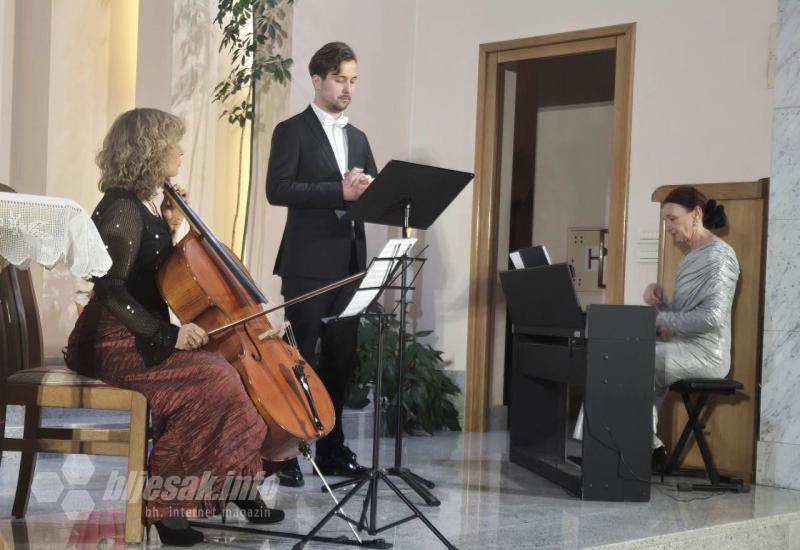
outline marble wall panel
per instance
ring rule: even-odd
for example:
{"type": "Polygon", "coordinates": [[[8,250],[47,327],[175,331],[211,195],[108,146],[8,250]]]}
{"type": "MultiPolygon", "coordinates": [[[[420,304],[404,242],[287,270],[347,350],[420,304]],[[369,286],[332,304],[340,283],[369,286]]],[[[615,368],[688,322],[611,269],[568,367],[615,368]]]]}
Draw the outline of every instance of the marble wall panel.
{"type": "Polygon", "coordinates": [[[800,399],[797,399],[797,388],[800,388],[800,332],[770,331],[764,333],[763,349],[760,426],[760,439],[764,441],[790,443],[800,445],[800,422],[796,422],[800,415],[800,399]]]}
{"type": "Polygon", "coordinates": [[[800,220],[770,220],[768,224],[767,257],[765,295],[764,331],[793,331],[800,330],[800,314],[798,314],[798,298],[800,298],[800,255],[798,251],[800,244],[800,220]]]}
{"type": "Polygon", "coordinates": [[[786,219],[800,219],[800,108],[788,108],[776,109],[774,114],[772,136],[772,159],[770,189],[769,220],[786,219]]]}
{"type": "Polygon", "coordinates": [[[800,154],[800,0],[779,0],[773,128],[772,135],[772,158],[767,247],[760,425],[760,435],[757,447],[756,481],[761,484],[800,489],[800,400],[796,399],[800,391],[800,298],[800,154]]]}
{"type": "Polygon", "coordinates": [[[800,445],[775,442],[760,441],[757,448],[757,456],[756,479],[759,484],[778,486],[793,489],[800,489],[800,445]]]}
{"type": "Polygon", "coordinates": [[[778,10],[778,26],[776,44],[776,50],[777,58],[775,80],[775,108],[800,106],[800,0],[780,0],[778,10]]]}

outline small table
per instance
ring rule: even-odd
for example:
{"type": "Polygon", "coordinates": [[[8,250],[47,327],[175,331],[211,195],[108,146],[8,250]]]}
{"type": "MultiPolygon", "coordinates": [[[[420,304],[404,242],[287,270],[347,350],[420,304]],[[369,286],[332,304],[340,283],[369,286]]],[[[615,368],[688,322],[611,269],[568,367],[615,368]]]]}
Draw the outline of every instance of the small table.
{"type": "Polygon", "coordinates": [[[111,266],[112,261],[98,232],[90,217],[83,208],[71,199],[16,193],[0,192],[0,269],[8,263],[22,269],[27,269],[32,261],[50,269],[59,264],[67,266],[74,276],[84,279],[104,276],[111,266]]]}

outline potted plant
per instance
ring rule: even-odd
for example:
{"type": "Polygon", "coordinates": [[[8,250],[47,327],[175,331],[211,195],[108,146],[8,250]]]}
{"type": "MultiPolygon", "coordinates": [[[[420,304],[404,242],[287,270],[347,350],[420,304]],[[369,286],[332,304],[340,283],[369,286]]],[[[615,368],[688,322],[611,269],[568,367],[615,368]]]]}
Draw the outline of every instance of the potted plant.
{"type": "MultiPolygon", "coordinates": [[[[444,370],[443,352],[422,341],[433,333],[429,330],[410,332],[405,334],[405,367],[403,385],[403,428],[406,433],[413,434],[422,431],[429,433],[443,429],[461,431],[458,413],[452,401],[453,397],[460,393],[460,389],[447,375],[444,370]]],[[[378,358],[378,319],[373,315],[366,315],[361,318],[357,350],[359,363],[350,380],[346,405],[355,408],[364,408],[369,402],[369,395],[374,385],[378,358]]],[[[397,399],[399,321],[391,316],[384,327],[384,341],[382,391],[383,406],[386,410],[388,431],[393,434],[396,425],[397,399]]],[[[371,313],[383,312],[378,308],[371,313]]]]}

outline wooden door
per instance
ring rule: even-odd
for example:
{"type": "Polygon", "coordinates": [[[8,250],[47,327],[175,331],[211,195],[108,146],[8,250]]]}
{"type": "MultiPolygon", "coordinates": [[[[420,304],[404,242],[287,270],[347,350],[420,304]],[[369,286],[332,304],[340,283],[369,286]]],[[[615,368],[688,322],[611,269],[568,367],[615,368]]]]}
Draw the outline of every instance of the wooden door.
{"type": "MultiPolygon", "coordinates": [[[[728,226],[715,233],[733,247],[740,265],[740,276],[733,307],[731,366],[729,377],[742,383],[745,387],[738,395],[729,397],[714,396],[712,405],[706,411],[706,434],[716,466],[722,474],[740,477],[749,482],[753,480],[755,467],[755,446],[758,430],[759,393],[763,316],[763,292],[766,221],[766,198],[768,194],[768,179],[754,182],[691,185],[724,206],[728,219],[728,226]]],[[[659,435],[669,449],[674,448],[687,419],[684,407],[679,396],[670,393],[661,411],[659,426],[659,435]]],[[[659,280],[668,296],[672,293],[676,270],[683,253],[664,232],[663,222],[660,233],[659,280]]],[[[703,468],[702,459],[696,445],[692,444],[683,461],[683,467],[703,468]]],[[[653,193],[652,200],[660,203],[675,186],[662,186],[653,193]]]]}
{"type": "Polygon", "coordinates": [[[475,164],[475,180],[473,184],[473,201],[467,346],[467,381],[465,411],[465,429],[469,431],[485,431],[488,427],[494,330],[495,294],[499,289],[497,283],[497,258],[499,211],[499,166],[502,83],[500,68],[502,64],[528,60],[613,50],[615,54],[614,115],[610,196],[606,303],[619,303],[623,301],[630,148],[635,31],[635,22],[607,27],[481,44],[479,51],[475,164]]]}

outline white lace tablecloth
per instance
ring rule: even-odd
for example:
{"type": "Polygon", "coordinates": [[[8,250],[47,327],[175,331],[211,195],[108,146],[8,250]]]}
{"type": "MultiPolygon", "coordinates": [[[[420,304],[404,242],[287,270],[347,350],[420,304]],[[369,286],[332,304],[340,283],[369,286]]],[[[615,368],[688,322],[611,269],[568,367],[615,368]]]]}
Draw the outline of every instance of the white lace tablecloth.
{"type": "Polygon", "coordinates": [[[90,217],[83,208],[71,199],[14,193],[0,192],[0,256],[16,267],[27,269],[31,262],[36,262],[49,269],[58,264],[66,265],[75,276],[85,279],[103,276],[111,266],[112,261],[96,228],[90,217]]]}

